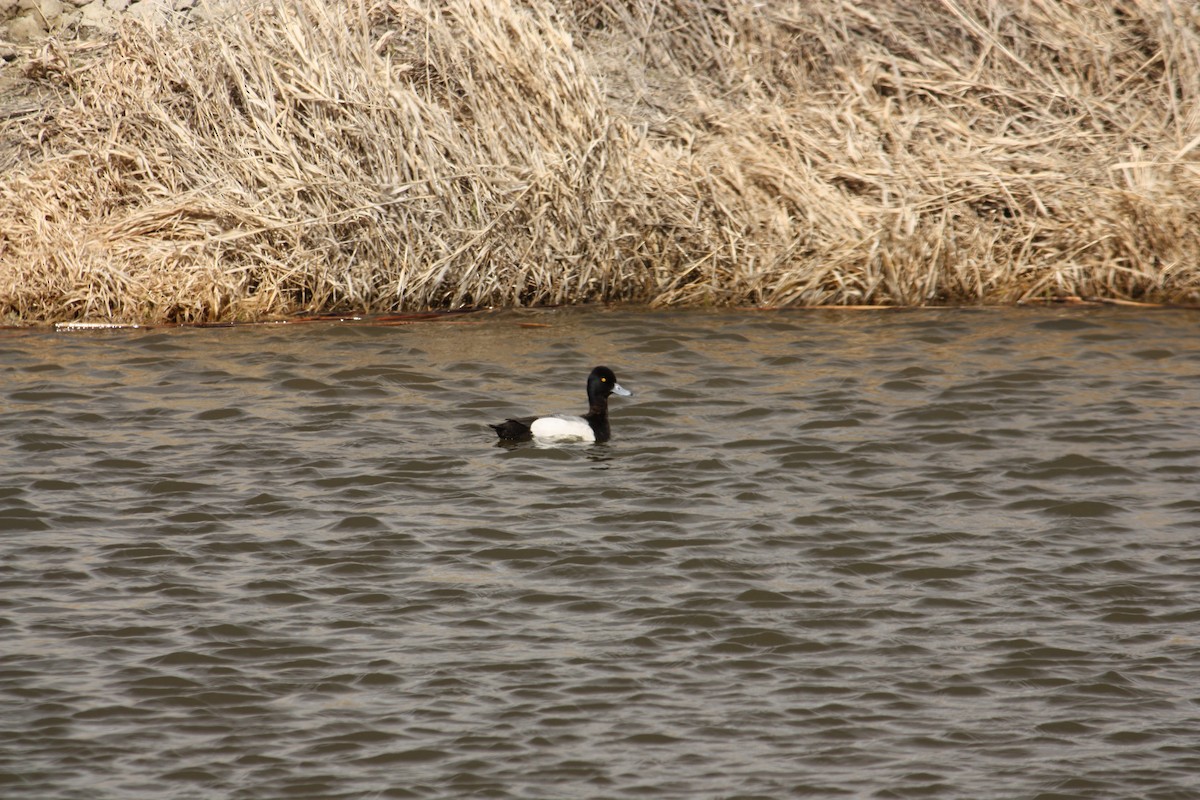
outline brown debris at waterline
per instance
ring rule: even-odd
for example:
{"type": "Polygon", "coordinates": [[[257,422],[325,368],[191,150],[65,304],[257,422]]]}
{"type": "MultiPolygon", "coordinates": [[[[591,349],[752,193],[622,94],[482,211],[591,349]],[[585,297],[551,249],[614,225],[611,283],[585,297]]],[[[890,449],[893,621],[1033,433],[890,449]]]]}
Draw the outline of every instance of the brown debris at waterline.
{"type": "MultiPolygon", "coordinates": [[[[402,314],[348,315],[330,314],[234,321],[178,322],[125,322],[82,320],[59,321],[51,323],[0,324],[0,330],[22,331],[48,326],[59,332],[94,332],[172,328],[210,328],[304,326],[316,324],[329,325],[355,325],[393,327],[434,323],[445,325],[472,325],[489,324],[489,320],[470,318],[475,315],[490,314],[498,309],[455,309],[402,314]]],[[[943,305],[936,306],[864,305],[846,305],[730,306],[731,310],[742,313],[863,312],[899,313],[912,311],[995,310],[1015,306],[943,305]]],[[[1049,297],[1016,304],[1015,308],[1057,306],[1082,309],[1108,306],[1146,311],[1200,311],[1200,304],[1155,303],[1109,298],[1084,298],[1077,296],[1049,297]]],[[[555,323],[509,320],[508,324],[524,329],[555,329],[555,323]]],[[[556,308],[532,307],[529,312],[552,311],[556,308]]],[[[656,309],[667,314],[669,309],[656,309]]]]}
{"type": "Polygon", "coordinates": [[[398,314],[360,315],[339,315],[335,314],[264,319],[248,321],[136,323],[84,320],[57,321],[53,323],[54,329],[60,331],[95,331],[168,327],[213,328],[255,326],[264,327],[268,326],[326,324],[356,324],[391,327],[424,323],[459,324],[481,324],[482,321],[460,319],[465,315],[481,313],[481,309],[458,309],[452,310],[417,312],[398,314]]]}
{"type": "Polygon", "coordinates": [[[883,1],[866,8],[832,0],[762,4],[684,0],[555,4],[542,0],[403,2],[278,0],[220,6],[155,27],[127,19],[107,45],[52,40],[6,67],[7,100],[0,100],[0,319],[212,322],[323,313],[377,314],[418,309],[624,301],[658,305],[852,306],[1030,302],[1068,296],[1196,304],[1200,294],[1200,14],[1187,2],[1094,4],[1086,8],[1036,2],[1002,10],[984,0],[883,1]],[[18,103],[36,92],[50,101],[18,103]]]}

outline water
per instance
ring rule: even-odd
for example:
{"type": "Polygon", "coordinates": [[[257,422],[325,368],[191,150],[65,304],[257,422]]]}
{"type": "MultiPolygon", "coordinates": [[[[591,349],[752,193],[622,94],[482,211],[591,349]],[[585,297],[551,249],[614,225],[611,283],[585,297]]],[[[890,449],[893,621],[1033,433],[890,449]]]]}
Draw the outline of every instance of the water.
{"type": "Polygon", "coordinates": [[[7,798],[861,798],[1195,798],[1200,764],[1200,497],[1200,338],[1194,313],[1060,310],[763,313],[571,311],[477,315],[406,326],[335,325],[69,333],[0,331],[0,796],[7,798]],[[594,446],[499,447],[485,424],[519,412],[583,411],[586,371],[605,362],[635,397],[612,400],[613,442],[594,446]]]}

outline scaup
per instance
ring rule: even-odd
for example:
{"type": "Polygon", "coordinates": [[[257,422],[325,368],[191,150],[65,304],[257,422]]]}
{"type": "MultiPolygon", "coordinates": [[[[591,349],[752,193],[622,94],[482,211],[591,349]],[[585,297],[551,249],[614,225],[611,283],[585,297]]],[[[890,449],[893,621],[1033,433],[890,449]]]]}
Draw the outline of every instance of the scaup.
{"type": "Polygon", "coordinates": [[[607,413],[608,397],[613,394],[620,396],[631,396],[631,392],[619,385],[612,370],[604,366],[597,366],[589,375],[587,385],[589,408],[585,416],[559,415],[508,419],[503,423],[491,425],[501,440],[516,441],[531,439],[563,441],[606,442],[611,436],[607,413]]]}

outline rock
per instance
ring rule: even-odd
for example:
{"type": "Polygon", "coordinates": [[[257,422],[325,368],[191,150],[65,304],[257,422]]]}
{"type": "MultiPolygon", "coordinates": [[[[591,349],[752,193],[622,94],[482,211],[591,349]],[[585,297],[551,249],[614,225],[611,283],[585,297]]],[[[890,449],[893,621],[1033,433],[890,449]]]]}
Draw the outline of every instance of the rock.
{"type": "Polygon", "coordinates": [[[64,7],[61,0],[40,0],[38,5],[41,13],[48,24],[52,27],[57,27],[57,23],[64,13],[64,7]]]}
{"type": "Polygon", "coordinates": [[[0,0],[0,33],[4,34],[3,38],[15,43],[24,43],[45,38],[49,31],[58,31],[68,21],[64,15],[66,9],[60,0],[0,0]]]}
{"type": "Polygon", "coordinates": [[[26,43],[44,38],[47,34],[47,29],[40,15],[36,13],[27,13],[8,22],[6,38],[15,43],[26,43]]]}
{"type": "Polygon", "coordinates": [[[160,25],[169,17],[174,10],[173,0],[140,0],[130,3],[125,13],[149,25],[160,25]]]}
{"type": "Polygon", "coordinates": [[[73,30],[77,26],[88,31],[106,33],[113,31],[124,14],[152,25],[160,25],[176,14],[195,14],[196,0],[0,0],[0,40],[5,40],[12,44],[25,44],[46,38],[49,34],[73,30]]]}
{"type": "Polygon", "coordinates": [[[80,9],[80,18],[79,22],[81,27],[93,28],[108,32],[116,23],[116,14],[105,4],[104,0],[94,0],[80,9]]]}

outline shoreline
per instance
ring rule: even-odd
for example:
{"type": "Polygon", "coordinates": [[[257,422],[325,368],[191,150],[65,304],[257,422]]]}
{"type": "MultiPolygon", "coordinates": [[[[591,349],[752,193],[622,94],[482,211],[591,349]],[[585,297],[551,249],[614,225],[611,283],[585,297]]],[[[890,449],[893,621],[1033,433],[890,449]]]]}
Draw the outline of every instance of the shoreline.
{"type": "MultiPolygon", "coordinates": [[[[52,330],[56,332],[77,333],[135,330],[236,328],[323,325],[350,325],[397,327],[419,324],[476,324],[475,316],[516,313],[535,315],[562,311],[589,312],[639,309],[656,314],[705,312],[710,313],[745,313],[750,314],[848,312],[904,313],[949,311],[1012,312],[1039,310],[1051,308],[1084,311],[1104,308],[1154,312],[1181,311],[1200,312],[1200,304],[1151,303],[1105,298],[1064,297],[1008,304],[973,304],[906,306],[891,305],[738,307],[690,306],[656,307],[634,304],[594,304],[548,307],[516,307],[443,310],[401,313],[363,314],[331,314],[235,321],[187,322],[124,322],[72,320],[0,325],[0,330],[13,331],[52,330]]],[[[528,328],[552,328],[553,322],[523,321],[513,320],[514,326],[528,328]]]]}

